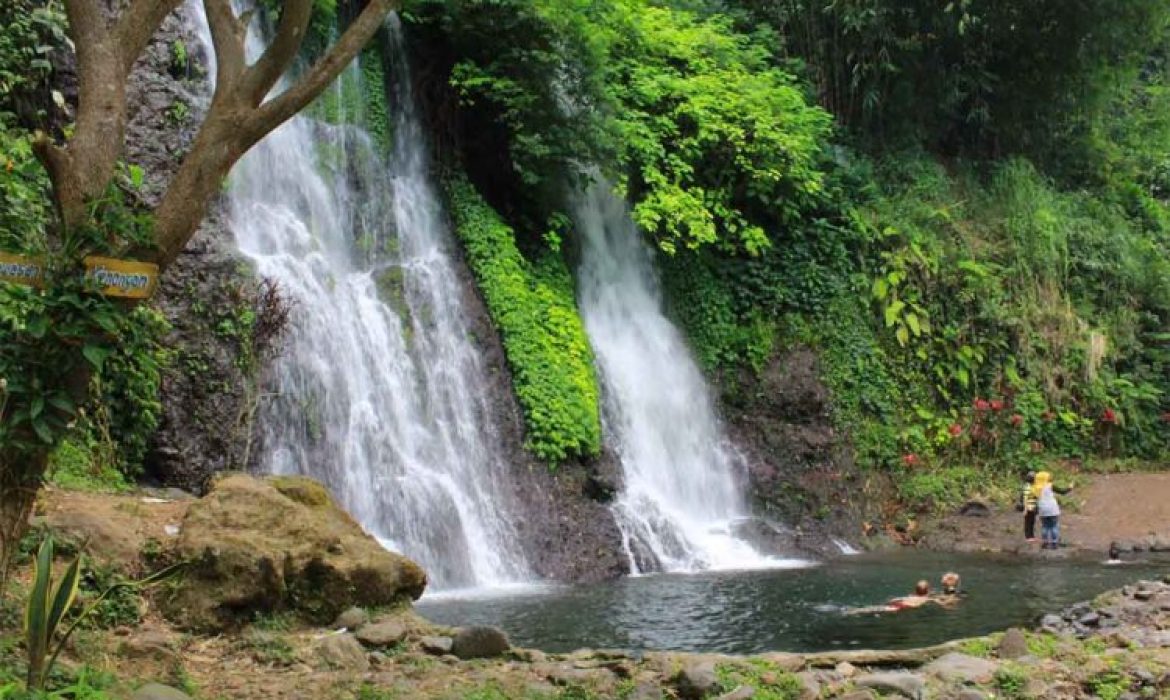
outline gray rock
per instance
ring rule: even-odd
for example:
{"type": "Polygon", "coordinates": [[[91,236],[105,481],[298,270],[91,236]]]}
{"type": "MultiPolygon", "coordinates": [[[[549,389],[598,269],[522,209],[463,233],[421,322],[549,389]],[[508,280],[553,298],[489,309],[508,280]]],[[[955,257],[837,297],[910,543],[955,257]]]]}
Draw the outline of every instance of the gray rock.
{"type": "Polygon", "coordinates": [[[1046,614],[1041,618],[1040,625],[1041,629],[1055,631],[1059,631],[1063,628],[1065,623],[1061,616],[1054,614],[1046,614]]]}
{"type": "Polygon", "coordinates": [[[142,686],[135,691],[131,697],[131,700],[192,700],[188,694],[171,687],[156,683],[149,683],[142,686]]]}
{"type": "Polygon", "coordinates": [[[749,700],[755,696],[755,689],[750,686],[741,686],[728,693],[719,696],[717,700],[749,700]]]}
{"type": "Polygon", "coordinates": [[[951,652],[926,665],[922,670],[926,673],[935,676],[948,683],[955,682],[978,684],[989,683],[992,679],[999,664],[993,661],[955,652],[951,652]]]}
{"type": "Polygon", "coordinates": [[[842,695],[836,700],[874,700],[875,697],[872,691],[866,690],[859,690],[857,691],[853,691],[842,695]]]}
{"type": "MultiPolygon", "coordinates": [[[[451,653],[453,646],[453,641],[450,637],[440,636],[427,636],[420,639],[420,646],[427,653],[440,656],[451,653]]],[[[529,657],[529,661],[533,660],[529,657]]]]}
{"type": "Polygon", "coordinates": [[[121,656],[131,659],[148,659],[152,658],[164,662],[174,660],[177,656],[174,650],[172,636],[162,632],[153,632],[147,631],[129,638],[122,642],[118,650],[121,656]]]}
{"type": "Polygon", "coordinates": [[[849,679],[857,673],[857,669],[853,665],[846,661],[842,661],[836,665],[835,670],[838,673],[844,678],[849,679]]]}
{"type": "Polygon", "coordinates": [[[711,693],[719,689],[719,682],[716,674],[714,661],[703,660],[701,661],[693,661],[685,666],[675,677],[675,685],[680,697],[686,700],[701,700],[711,693]]]}
{"type": "Polygon", "coordinates": [[[863,675],[854,679],[855,684],[859,686],[872,689],[884,694],[893,693],[901,695],[912,700],[921,700],[925,689],[925,684],[921,677],[911,673],[897,672],[889,672],[887,673],[875,673],[863,675]]]}
{"type": "Polygon", "coordinates": [[[407,637],[408,631],[407,627],[402,621],[395,619],[386,619],[369,623],[358,628],[355,634],[357,640],[368,646],[377,647],[385,647],[397,644],[407,637]]]}
{"type": "Polygon", "coordinates": [[[1079,624],[1088,627],[1097,626],[1101,619],[1100,614],[1094,611],[1091,611],[1079,617],[1077,621],[1079,624]]]}
{"type": "Polygon", "coordinates": [[[366,672],[369,668],[369,661],[365,651],[354,635],[347,633],[328,635],[317,643],[314,648],[315,654],[323,663],[326,667],[339,670],[366,672]]]}
{"type": "Polygon", "coordinates": [[[802,687],[800,695],[800,700],[814,700],[821,696],[822,688],[817,673],[805,671],[795,674],[802,687]]]}
{"type": "Polygon", "coordinates": [[[1027,640],[1023,631],[1018,628],[1011,628],[1004,633],[997,647],[997,652],[1000,659],[1017,659],[1028,654],[1027,640]]]}
{"type": "Polygon", "coordinates": [[[355,630],[365,624],[369,621],[369,614],[362,608],[354,606],[347,609],[338,616],[333,625],[334,628],[344,628],[348,630],[355,630]]]}
{"type": "Polygon", "coordinates": [[[971,689],[966,689],[961,691],[955,696],[955,700],[986,700],[987,696],[984,692],[971,689]]]}
{"type": "Polygon", "coordinates": [[[482,626],[460,628],[453,639],[451,652],[460,659],[485,658],[500,656],[510,649],[510,644],[504,632],[494,627],[482,626]]]}

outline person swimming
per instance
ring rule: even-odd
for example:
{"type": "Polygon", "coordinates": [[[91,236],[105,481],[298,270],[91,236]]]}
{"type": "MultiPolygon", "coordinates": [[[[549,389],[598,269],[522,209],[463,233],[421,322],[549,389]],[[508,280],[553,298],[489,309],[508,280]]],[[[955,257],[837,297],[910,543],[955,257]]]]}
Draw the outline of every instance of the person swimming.
{"type": "Polygon", "coordinates": [[[966,594],[960,590],[961,579],[957,572],[945,572],[940,579],[940,587],[941,591],[939,594],[932,596],[932,601],[944,606],[948,606],[957,604],[961,596],[966,594]]]}
{"type": "Polygon", "coordinates": [[[851,615],[888,612],[892,612],[919,607],[932,601],[929,581],[920,580],[916,583],[913,595],[894,598],[883,605],[869,606],[849,609],[844,611],[844,614],[851,615]]]}

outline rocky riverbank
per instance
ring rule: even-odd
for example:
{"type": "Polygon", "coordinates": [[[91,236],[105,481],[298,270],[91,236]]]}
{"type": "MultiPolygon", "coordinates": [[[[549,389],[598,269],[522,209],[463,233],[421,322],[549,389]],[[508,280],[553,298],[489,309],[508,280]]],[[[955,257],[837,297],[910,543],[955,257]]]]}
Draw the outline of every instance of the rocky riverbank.
{"type": "MultiPolygon", "coordinates": [[[[1170,698],[1170,579],[1141,581],[1045,617],[1035,630],[1018,630],[915,650],[760,654],[746,657],[712,654],[587,650],[560,655],[512,647],[501,631],[484,627],[454,628],[435,625],[412,612],[409,602],[420,593],[424,574],[408,560],[379,549],[318,485],[306,479],[231,477],[217,481],[210,495],[197,501],[176,493],[112,495],[51,492],[41,501],[36,533],[49,531],[66,546],[87,548],[87,581],[109,581],[116,575],[134,576],[178,557],[190,562],[187,575],[143,596],[122,596],[70,642],[56,683],[106,683],[91,700],[114,698],[153,700],[264,698],[351,698],[357,700],[675,700],[720,700],[908,697],[913,698],[1170,698]]],[[[20,647],[12,643],[0,646],[0,686],[20,677],[20,647]]],[[[18,639],[17,615],[2,618],[5,639],[18,639]]]]}

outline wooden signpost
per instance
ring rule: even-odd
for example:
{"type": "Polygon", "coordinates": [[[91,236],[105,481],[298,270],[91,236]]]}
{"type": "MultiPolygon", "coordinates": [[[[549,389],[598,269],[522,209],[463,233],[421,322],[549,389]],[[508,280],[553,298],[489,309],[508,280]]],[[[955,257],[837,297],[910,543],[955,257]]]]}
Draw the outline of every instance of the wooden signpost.
{"type": "Polygon", "coordinates": [[[44,263],[36,258],[0,252],[0,281],[4,281],[36,287],[42,287],[44,278],[44,263]]]}
{"type": "Polygon", "coordinates": [[[145,299],[150,297],[156,288],[159,276],[159,268],[155,264],[91,256],[85,258],[86,278],[95,280],[102,286],[101,293],[108,296],[136,299],[145,299]]]}
{"type": "MultiPolygon", "coordinates": [[[[157,286],[160,272],[158,266],[151,263],[122,260],[93,256],[84,259],[86,279],[95,281],[100,287],[100,293],[106,296],[134,299],[145,299],[151,297],[157,286]]],[[[36,287],[43,287],[45,275],[45,262],[40,258],[0,252],[0,282],[7,282],[36,287]]]]}

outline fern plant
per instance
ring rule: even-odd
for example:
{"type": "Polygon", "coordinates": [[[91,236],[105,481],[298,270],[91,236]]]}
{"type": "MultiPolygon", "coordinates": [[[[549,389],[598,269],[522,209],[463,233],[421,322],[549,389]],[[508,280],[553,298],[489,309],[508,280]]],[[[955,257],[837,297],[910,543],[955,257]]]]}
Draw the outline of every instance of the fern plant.
{"type": "Polygon", "coordinates": [[[139,580],[119,582],[107,588],[90,603],[70,624],[54,645],[58,630],[76,599],[81,575],[81,557],[79,556],[70,563],[59,580],[54,583],[52,576],[54,545],[51,535],[42,542],[34,563],[34,580],[27,603],[24,623],[26,643],[27,665],[26,687],[29,691],[43,690],[48,675],[69,638],[78,625],[93,613],[101,603],[115,591],[122,588],[142,588],[165,580],[179,571],[184,564],[180,562],[139,580]]]}

